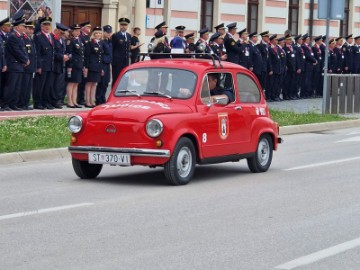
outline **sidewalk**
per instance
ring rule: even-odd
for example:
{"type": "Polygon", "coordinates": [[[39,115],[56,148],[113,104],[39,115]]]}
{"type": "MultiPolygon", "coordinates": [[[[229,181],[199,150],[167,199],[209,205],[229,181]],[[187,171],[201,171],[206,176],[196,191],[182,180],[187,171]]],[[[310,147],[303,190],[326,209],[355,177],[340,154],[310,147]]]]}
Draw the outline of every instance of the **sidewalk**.
{"type": "Polygon", "coordinates": [[[78,108],[74,109],[72,108],[68,108],[65,106],[63,106],[63,109],[46,110],[42,110],[16,111],[0,111],[0,121],[3,120],[12,119],[22,117],[43,116],[43,115],[54,116],[71,116],[80,112],[84,112],[90,110],[89,108],[78,108]]]}

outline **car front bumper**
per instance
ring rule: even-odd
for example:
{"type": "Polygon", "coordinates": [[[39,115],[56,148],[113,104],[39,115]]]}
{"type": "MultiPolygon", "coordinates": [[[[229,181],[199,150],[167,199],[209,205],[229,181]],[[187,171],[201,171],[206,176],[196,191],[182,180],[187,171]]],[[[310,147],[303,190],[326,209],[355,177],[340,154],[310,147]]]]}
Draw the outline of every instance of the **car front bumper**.
{"type": "Polygon", "coordinates": [[[124,153],[132,155],[130,156],[147,157],[155,157],[166,158],[170,157],[170,150],[162,149],[153,149],[131,148],[121,148],[105,147],[83,146],[69,146],[68,149],[70,153],[79,154],[85,154],[91,152],[95,152],[116,153],[124,153]]]}

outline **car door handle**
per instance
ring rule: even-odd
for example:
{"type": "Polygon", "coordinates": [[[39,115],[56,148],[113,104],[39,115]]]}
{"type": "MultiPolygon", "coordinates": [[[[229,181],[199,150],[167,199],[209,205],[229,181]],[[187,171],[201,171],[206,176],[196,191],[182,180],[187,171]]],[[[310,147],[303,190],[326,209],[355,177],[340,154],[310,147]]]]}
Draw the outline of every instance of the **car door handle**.
{"type": "Polygon", "coordinates": [[[241,106],[237,106],[236,105],[235,110],[242,110],[242,107],[241,106]]]}

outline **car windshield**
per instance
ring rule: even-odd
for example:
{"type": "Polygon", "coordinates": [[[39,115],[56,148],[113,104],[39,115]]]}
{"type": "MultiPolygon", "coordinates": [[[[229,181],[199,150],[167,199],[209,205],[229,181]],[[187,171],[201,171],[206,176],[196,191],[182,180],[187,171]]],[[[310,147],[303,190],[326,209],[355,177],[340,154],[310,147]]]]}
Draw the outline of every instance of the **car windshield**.
{"type": "Polygon", "coordinates": [[[135,69],[127,71],[122,77],[114,93],[115,96],[157,96],[167,98],[171,98],[188,99],[193,95],[196,82],[196,76],[193,72],[179,69],[163,68],[148,68],[144,69],[135,69]]]}

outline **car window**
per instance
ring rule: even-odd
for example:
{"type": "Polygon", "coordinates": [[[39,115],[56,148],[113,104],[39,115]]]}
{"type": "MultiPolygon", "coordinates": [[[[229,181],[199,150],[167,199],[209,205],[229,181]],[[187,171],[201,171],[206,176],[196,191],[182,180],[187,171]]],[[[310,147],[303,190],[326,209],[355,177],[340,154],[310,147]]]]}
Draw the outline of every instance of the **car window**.
{"type": "MultiPolygon", "coordinates": [[[[235,98],[233,81],[231,73],[224,73],[210,72],[204,77],[202,85],[201,94],[201,99],[204,104],[206,104],[210,102],[210,97],[212,94],[210,93],[216,93],[215,95],[223,94],[225,92],[230,92],[230,102],[233,102],[235,98]],[[216,77],[217,83],[216,81],[215,92],[210,92],[211,85],[209,85],[209,79],[216,77]]],[[[214,87],[214,85],[211,86],[214,87]]]]}
{"type": "Polygon", "coordinates": [[[115,96],[144,95],[153,94],[166,95],[175,98],[185,99],[189,98],[193,95],[197,78],[195,73],[186,70],[165,68],[148,68],[146,69],[135,69],[127,71],[122,77],[114,93],[115,96]]]}
{"type": "Polygon", "coordinates": [[[252,78],[245,74],[242,74],[238,73],[237,76],[237,81],[240,101],[243,103],[259,103],[260,101],[260,91],[258,87],[252,78]]]}

